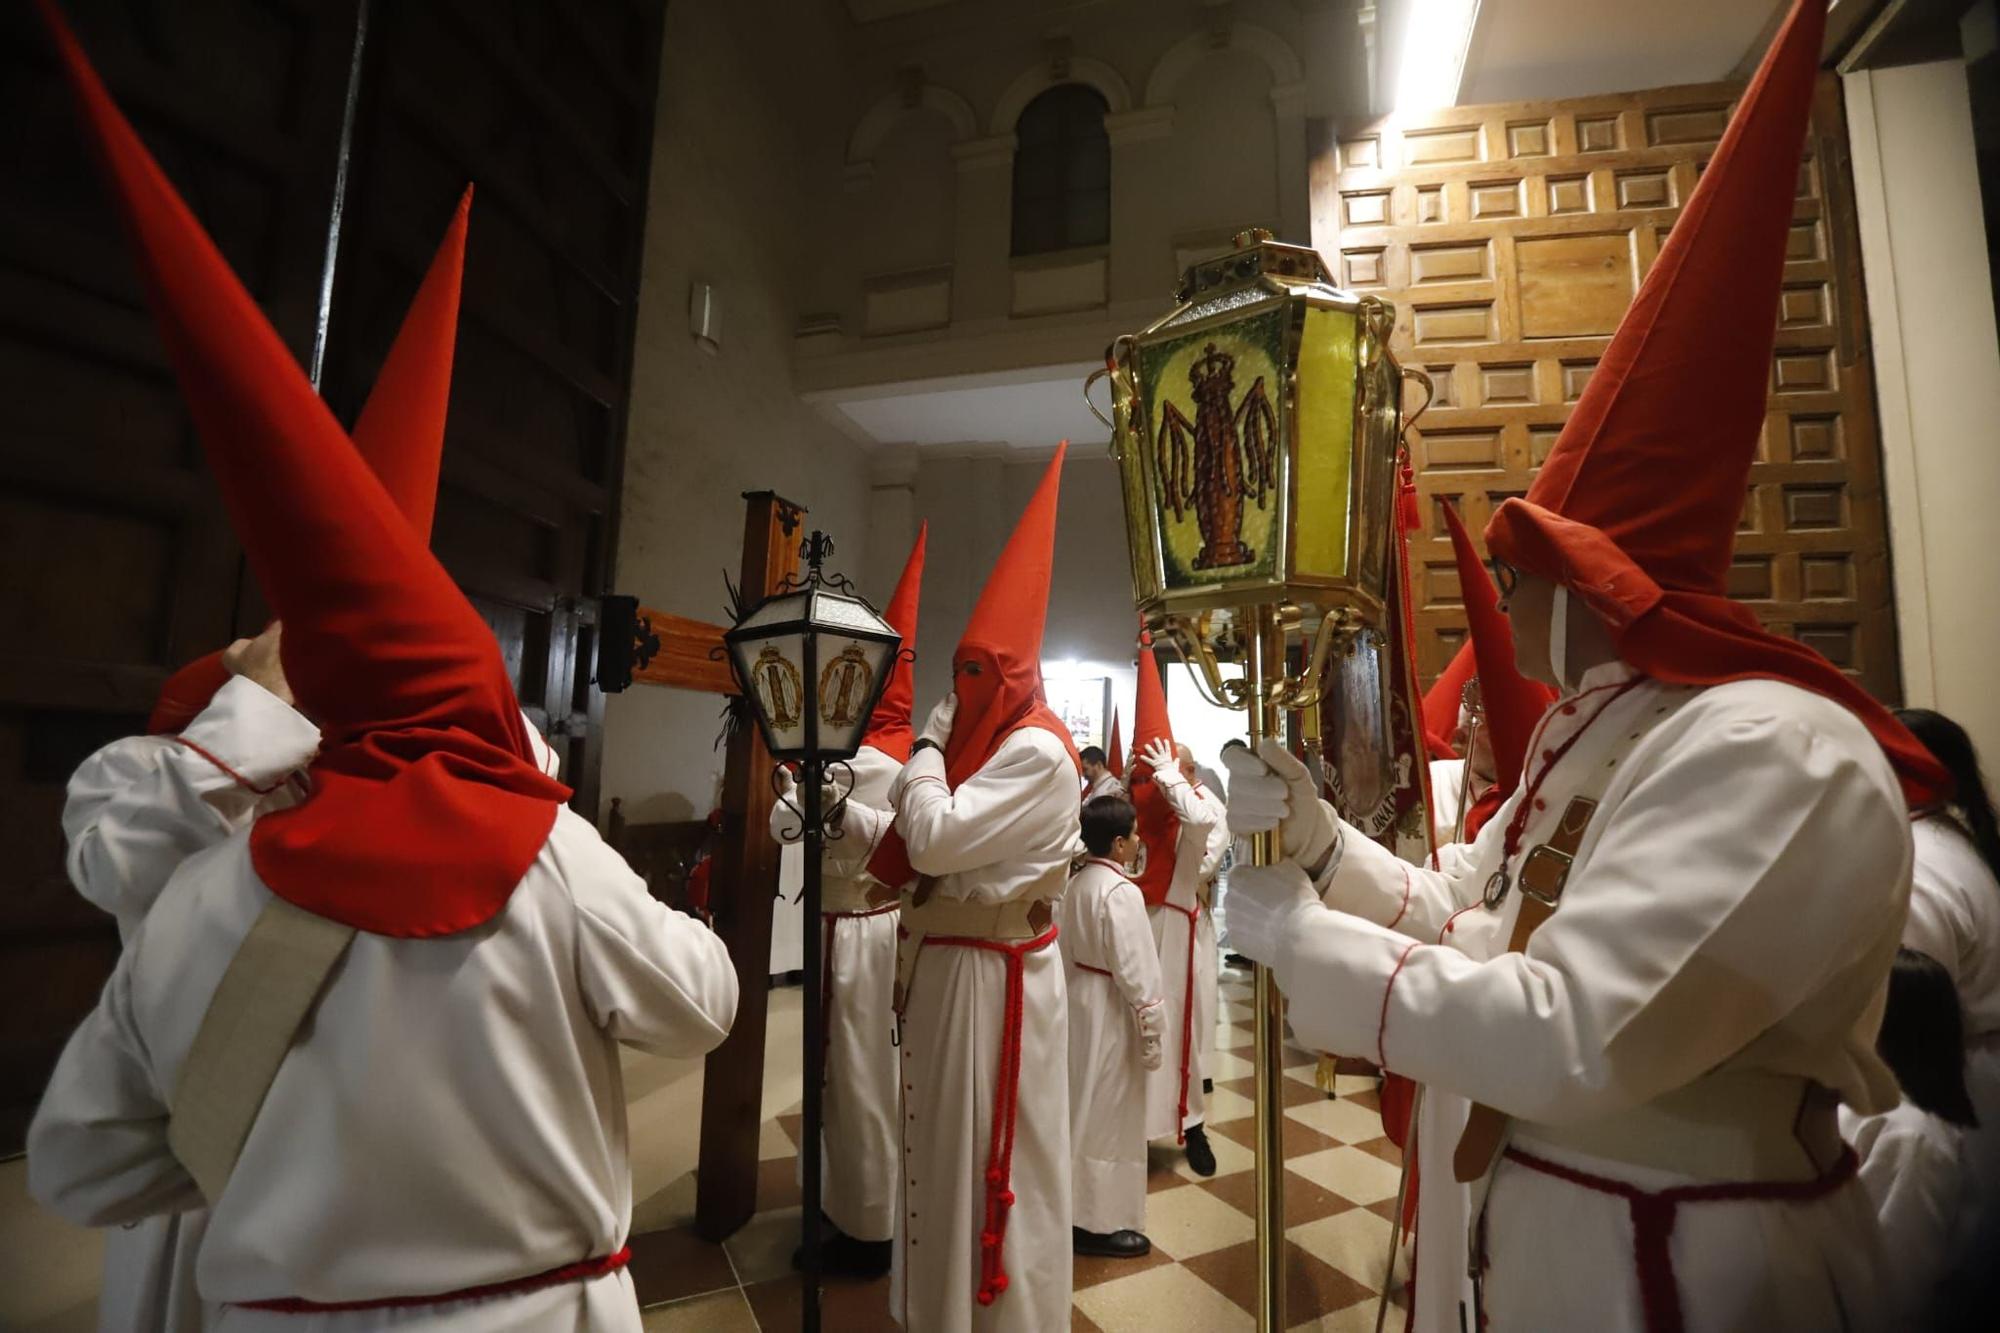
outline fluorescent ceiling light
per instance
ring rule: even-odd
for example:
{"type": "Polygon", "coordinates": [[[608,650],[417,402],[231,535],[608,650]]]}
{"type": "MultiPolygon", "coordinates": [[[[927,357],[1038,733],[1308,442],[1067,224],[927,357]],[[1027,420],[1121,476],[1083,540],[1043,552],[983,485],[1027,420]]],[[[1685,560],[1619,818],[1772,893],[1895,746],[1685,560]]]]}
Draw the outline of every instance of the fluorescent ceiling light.
{"type": "Polygon", "coordinates": [[[1403,34],[1393,110],[1400,113],[1426,110],[1453,105],[1457,101],[1469,45],[1481,0],[1410,0],[1409,18],[1403,34]]]}

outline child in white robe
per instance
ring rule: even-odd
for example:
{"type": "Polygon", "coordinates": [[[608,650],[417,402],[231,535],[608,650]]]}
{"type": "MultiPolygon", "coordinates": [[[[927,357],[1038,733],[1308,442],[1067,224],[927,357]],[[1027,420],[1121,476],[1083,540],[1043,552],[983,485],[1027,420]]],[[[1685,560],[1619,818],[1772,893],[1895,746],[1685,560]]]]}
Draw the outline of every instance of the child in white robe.
{"type": "Polygon", "coordinates": [[[1889,1262],[1885,1267],[1896,1328],[1929,1327],[1940,1281],[1966,1245],[1977,1186],[1965,1171],[1966,1130],[1975,1120],[1964,1077],[1965,1062],[1960,1009],[1949,972],[1931,956],[1905,946],[1897,953],[1877,1050],[1897,1076],[1904,1100],[1889,1112],[1865,1117],[1841,1107],[1839,1127],[1860,1158],[1859,1178],[1875,1208],[1889,1262]]]}
{"type": "Polygon", "coordinates": [[[1161,974],[1143,897],[1124,869],[1137,852],[1134,809],[1124,797],[1113,795],[1092,799],[1082,811],[1082,838],[1091,856],[1069,883],[1058,912],[1059,945],[1065,962],[1069,1020],[1069,1070],[1074,1248],[1079,1254],[1132,1259],[1150,1253],[1150,1241],[1143,1233],[1146,1187],[1146,1072],[1161,1067],[1166,1020],[1161,974]]]}

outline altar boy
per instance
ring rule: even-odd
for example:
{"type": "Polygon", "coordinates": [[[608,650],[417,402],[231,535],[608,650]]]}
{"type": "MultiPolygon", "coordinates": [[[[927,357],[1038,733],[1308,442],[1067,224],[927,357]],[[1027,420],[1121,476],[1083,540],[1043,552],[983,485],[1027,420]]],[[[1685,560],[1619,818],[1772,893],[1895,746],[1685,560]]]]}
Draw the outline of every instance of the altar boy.
{"type": "Polygon", "coordinates": [[[1090,856],[1069,883],[1059,909],[1058,938],[1066,969],[1069,1021],[1069,1071],[1074,1249],[1078,1254],[1135,1259],[1151,1252],[1143,1231],[1147,1172],[1146,1073],[1161,1066],[1167,1013],[1160,969],[1143,895],[1125,872],[1139,848],[1133,805],[1121,795],[1092,798],[1081,811],[1082,837],[1090,856]]]}

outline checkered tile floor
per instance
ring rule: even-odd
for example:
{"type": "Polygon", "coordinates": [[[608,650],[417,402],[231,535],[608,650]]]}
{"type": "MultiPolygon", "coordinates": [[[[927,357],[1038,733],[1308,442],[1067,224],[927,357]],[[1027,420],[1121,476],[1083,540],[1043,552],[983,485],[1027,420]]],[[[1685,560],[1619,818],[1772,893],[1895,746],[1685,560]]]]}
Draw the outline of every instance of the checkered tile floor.
{"type": "MultiPolygon", "coordinates": [[[[1072,1330],[1108,1333],[1224,1333],[1254,1329],[1256,1265],[1250,986],[1248,972],[1224,967],[1208,1126],[1219,1169],[1208,1181],[1194,1176],[1177,1148],[1152,1148],[1146,1228],[1155,1248],[1148,1258],[1132,1261],[1077,1258],[1072,1330]]],[[[1288,1263],[1287,1318],[1293,1329],[1372,1330],[1384,1274],[1399,1171],[1399,1153],[1382,1134],[1375,1077],[1361,1071],[1340,1074],[1333,1099],[1314,1086],[1315,1057],[1288,1045],[1284,1086],[1288,1263]]],[[[710,1333],[797,1328],[799,1285],[788,1264],[800,1227],[795,1165],[800,1119],[795,1110],[764,1124],[758,1215],[723,1246],[709,1245],[684,1225],[634,1236],[632,1270],[649,1330],[710,1333]]],[[[865,1283],[829,1282],[823,1301],[823,1326],[846,1333],[890,1329],[886,1279],[865,1283]]],[[[1398,1304],[1386,1326],[1400,1330],[1404,1316],[1398,1304]]],[[[1398,1287],[1407,1277],[1407,1258],[1398,1260],[1398,1287]]]]}

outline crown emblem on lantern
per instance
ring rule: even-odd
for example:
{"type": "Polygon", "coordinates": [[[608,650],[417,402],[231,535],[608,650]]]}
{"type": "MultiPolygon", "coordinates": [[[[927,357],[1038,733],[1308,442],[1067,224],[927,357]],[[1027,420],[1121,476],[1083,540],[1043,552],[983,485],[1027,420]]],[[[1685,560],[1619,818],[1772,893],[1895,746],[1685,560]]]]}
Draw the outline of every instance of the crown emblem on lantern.
{"type": "Polygon", "coordinates": [[[1203,355],[1192,363],[1189,373],[1190,384],[1197,390],[1207,387],[1210,383],[1218,381],[1226,385],[1231,382],[1234,364],[1234,357],[1218,350],[1212,342],[1205,345],[1203,355]]]}

